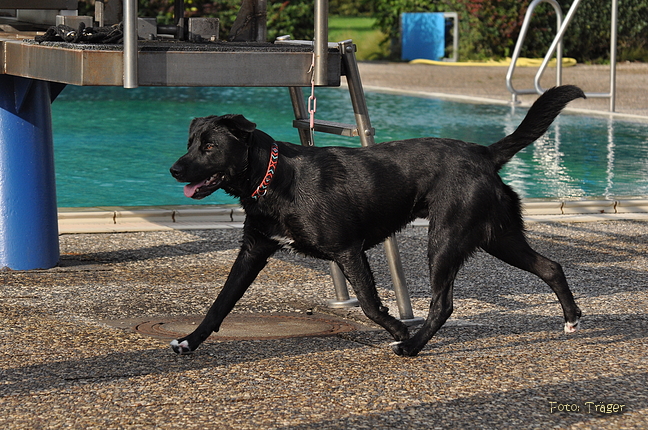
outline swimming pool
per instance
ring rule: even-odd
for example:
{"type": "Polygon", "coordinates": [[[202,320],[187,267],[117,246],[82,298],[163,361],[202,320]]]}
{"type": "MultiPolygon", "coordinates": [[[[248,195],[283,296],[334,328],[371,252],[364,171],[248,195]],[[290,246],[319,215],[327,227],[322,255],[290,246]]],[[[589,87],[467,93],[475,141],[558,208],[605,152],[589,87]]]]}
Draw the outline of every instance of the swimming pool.
{"type": "MultiPolygon", "coordinates": [[[[299,143],[297,131],[292,128],[293,113],[287,88],[175,88],[145,87],[128,90],[117,87],[78,87],[68,86],[52,105],[58,203],[59,207],[146,206],[236,203],[234,199],[219,191],[203,201],[190,200],[183,195],[182,186],[169,175],[168,168],[185,151],[189,124],[193,117],[240,112],[277,140],[299,143]]],[[[502,178],[524,198],[550,198],[559,199],[605,197],[648,196],[648,124],[567,114],[562,114],[543,138],[519,153],[501,171],[502,178]]],[[[426,136],[449,137],[487,145],[512,132],[524,116],[526,109],[482,104],[472,104],[408,96],[367,92],[366,99],[377,142],[426,136]]],[[[324,88],[316,90],[318,119],[354,123],[348,92],[344,89],[324,88]]],[[[316,145],[359,146],[359,139],[316,133],[316,145]]]]}

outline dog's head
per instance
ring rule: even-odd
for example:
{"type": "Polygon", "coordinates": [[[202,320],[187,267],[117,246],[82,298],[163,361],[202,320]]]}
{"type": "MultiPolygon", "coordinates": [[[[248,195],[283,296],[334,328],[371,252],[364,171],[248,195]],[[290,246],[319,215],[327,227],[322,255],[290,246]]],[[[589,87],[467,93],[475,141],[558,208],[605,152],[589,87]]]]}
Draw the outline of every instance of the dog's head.
{"type": "Polygon", "coordinates": [[[188,146],[187,153],[179,159],[170,169],[171,175],[180,182],[189,182],[184,189],[185,196],[196,199],[201,199],[208,196],[218,189],[230,186],[247,169],[247,151],[250,134],[255,130],[256,124],[249,121],[241,115],[225,115],[223,116],[212,116],[194,119],[190,124],[188,146]]]}

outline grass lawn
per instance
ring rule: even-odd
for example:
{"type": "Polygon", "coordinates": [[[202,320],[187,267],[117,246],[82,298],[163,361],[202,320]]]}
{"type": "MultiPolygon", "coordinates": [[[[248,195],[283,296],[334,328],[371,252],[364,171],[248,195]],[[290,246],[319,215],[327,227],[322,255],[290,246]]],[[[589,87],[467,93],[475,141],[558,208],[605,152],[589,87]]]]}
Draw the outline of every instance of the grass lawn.
{"type": "Polygon", "coordinates": [[[375,60],[385,58],[389,54],[387,46],[381,48],[380,43],[385,39],[385,35],[379,30],[373,28],[375,18],[367,17],[329,16],[329,42],[337,42],[349,39],[352,39],[357,46],[356,56],[358,60],[375,60]]]}

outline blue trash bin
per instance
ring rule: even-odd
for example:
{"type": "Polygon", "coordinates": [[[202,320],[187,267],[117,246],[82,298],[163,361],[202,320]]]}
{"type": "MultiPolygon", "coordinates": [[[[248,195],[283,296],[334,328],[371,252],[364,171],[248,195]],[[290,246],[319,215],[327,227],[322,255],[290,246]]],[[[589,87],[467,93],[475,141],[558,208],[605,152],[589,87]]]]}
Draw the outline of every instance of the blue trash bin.
{"type": "Polygon", "coordinates": [[[401,59],[406,60],[425,59],[438,61],[445,56],[445,43],[446,25],[445,18],[443,13],[403,13],[401,16],[401,59]]]}

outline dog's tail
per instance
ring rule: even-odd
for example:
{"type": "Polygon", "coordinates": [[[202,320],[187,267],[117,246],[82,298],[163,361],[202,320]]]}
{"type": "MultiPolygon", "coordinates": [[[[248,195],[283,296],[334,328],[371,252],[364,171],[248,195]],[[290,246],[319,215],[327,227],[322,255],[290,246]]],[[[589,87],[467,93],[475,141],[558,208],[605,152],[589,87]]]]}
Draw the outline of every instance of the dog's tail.
{"type": "Polygon", "coordinates": [[[568,103],[577,98],[585,98],[585,95],[581,89],[572,85],[566,85],[549,89],[538,98],[530,109],[522,122],[512,134],[489,146],[490,151],[494,162],[498,170],[512,158],[516,153],[529,145],[542,136],[547,130],[557,116],[568,103]]]}

